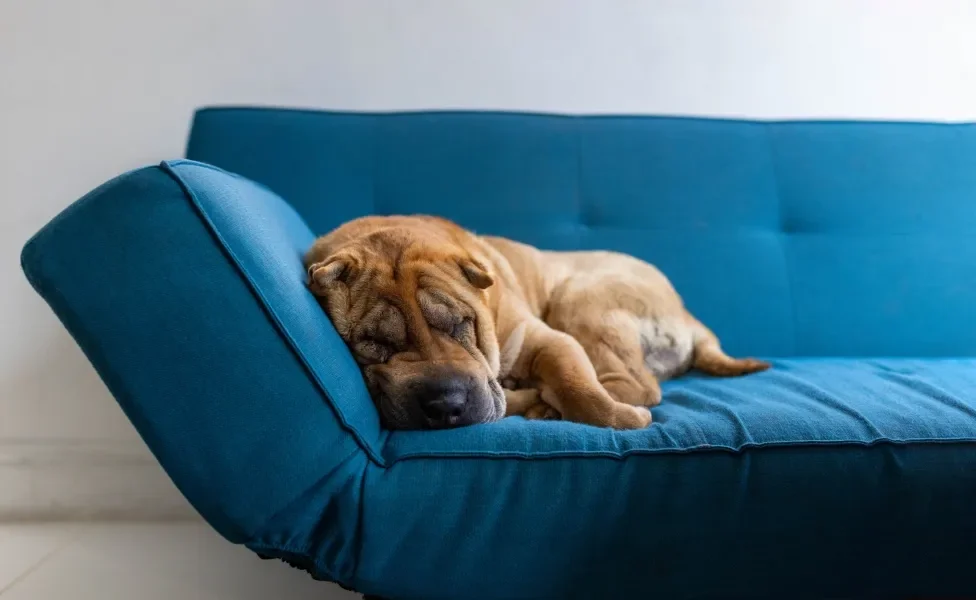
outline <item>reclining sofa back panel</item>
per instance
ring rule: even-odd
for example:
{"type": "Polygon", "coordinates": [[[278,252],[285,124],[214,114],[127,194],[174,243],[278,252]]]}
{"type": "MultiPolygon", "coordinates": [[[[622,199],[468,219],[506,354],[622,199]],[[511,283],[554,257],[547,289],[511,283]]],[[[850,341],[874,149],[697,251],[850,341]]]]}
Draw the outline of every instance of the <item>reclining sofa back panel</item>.
{"type": "Polygon", "coordinates": [[[377,114],[242,108],[200,110],[195,119],[187,155],[264,183],[291,203],[317,235],[362,214],[435,213],[480,232],[507,236],[548,249],[610,249],[630,253],[656,264],[670,277],[692,311],[721,337],[728,352],[767,356],[970,356],[976,353],[976,337],[958,324],[974,321],[976,305],[968,291],[976,273],[976,128],[972,125],[852,122],[766,122],[650,117],[590,117],[480,112],[432,112],[377,114]]]}

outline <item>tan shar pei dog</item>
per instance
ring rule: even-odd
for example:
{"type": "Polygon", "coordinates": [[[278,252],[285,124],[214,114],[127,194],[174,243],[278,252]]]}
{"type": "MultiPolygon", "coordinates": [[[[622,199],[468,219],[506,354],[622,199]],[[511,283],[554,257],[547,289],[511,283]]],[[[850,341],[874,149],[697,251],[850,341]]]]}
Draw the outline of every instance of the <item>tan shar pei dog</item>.
{"type": "Polygon", "coordinates": [[[306,256],[310,287],[359,364],[385,427],[393,429],[434,429],[489,422],[511,414],[534,418],[560,418],[590,425],[630,430],[651,424],[650,408],[661,401],[660,381],[680,375],[691,368],[717,376],[735,376],[764,370],[770,365],[760,360],[731,358],[723,352],[715,335],[684,308],[683,302],[666,277],[652,265],[626,255],[609,252],[546,252],[508,239],[476,235],[444,219],[424,216],[374,216],[353,220],[317,240],[306,256]]]}

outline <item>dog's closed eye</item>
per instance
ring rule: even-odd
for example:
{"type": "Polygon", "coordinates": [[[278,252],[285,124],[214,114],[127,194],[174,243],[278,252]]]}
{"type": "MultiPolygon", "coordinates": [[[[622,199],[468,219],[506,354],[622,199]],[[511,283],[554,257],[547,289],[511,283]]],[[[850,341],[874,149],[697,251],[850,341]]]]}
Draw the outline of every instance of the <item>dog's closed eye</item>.
{"type": "Polygon", "coordinates": [[[389,359],[391,352],[388,346],[384,345],[372,340],[364,340],[355,344],[354,351],[356,358],[361,362],[372,364],[385,362],[389,359]]]}
{"type": "Polygon", "coordinates": [[[459,342],[466,345],[475,345],[475,327],[473,319],[469,318],[465,318],[459,323],[455,325],[450,333],[453,338],[459,342]]]}
{"type": "Polygon", "coordinates": [[[418,294],[419,305],[426,321],[432,327],[450,335],[462,321],[462,316],[458,311],[454,301],[438,290],[421,290],[418,294]]]}
{"type": "Polygon", "coordinates": [[[433,304],[428,311],[424,311],[429,324],[437,329],[446,333],[451,333],[455,327],[459,324],[459,316],[451,312],[449,308],[442,304],[433,304]]]}

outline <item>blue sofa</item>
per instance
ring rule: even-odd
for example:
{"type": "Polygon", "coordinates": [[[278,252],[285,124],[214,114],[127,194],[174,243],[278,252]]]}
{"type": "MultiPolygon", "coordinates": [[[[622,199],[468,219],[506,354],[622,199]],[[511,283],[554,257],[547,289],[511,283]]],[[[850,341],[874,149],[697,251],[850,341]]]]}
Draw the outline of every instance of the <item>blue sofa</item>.
{"type": "Polygon", "coordinates": [[[217,107],[196,114],[185,159],[124,173],[70,206],[29,241],[21,255],[25,273],[79,344],[168,474],[202,516],[226,539],[361,592],[399,599],[480,598],[847,598],[976,596],[976,252],[976,125],[847,122],[757,122],[655,117],[576,117],[478,112],[369,114],[217,107]],[[621,432],[568,423],[506,419],[497,423],[439,432],[383,431],[355,364],[304,283],[301,256],[316,236],[349,219],[369,213],[437,213],[480,232],[504,235],[550,249],[616,249],[649,260],[669,276],[694,313],[717,332],[729,353],[770,358],[771,371],[734,380],[692,375],[666,384],[651,428],[621,432]]]}

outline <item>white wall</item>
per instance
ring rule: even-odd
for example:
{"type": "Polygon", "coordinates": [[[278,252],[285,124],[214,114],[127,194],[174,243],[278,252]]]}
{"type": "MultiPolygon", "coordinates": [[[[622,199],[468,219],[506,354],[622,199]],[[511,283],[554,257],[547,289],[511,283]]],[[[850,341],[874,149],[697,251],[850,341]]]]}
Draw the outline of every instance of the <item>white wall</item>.
{"type": "Polygon", "coordinates": [[[355,109],[480,108],[584,112],[668,113],[768,117],[845,117],[976,120],[976,2],[963,0],[90,0],[1,0],[0,17],[0,283],[0,516],[33,510],[119,512],[132,510],[181,511],[183,507],[78,349],[21,276],[17,255],[26,238],[75,198],[118,172],[181,154],[193,108],[210,103],[254,103],[355,109]]]}

